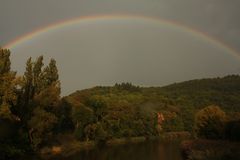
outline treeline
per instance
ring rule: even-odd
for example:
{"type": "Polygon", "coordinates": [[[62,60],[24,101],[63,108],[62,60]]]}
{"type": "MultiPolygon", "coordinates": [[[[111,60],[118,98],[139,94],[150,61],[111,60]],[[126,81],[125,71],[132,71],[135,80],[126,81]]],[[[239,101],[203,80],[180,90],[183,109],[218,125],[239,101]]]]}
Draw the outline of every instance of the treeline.
{"type": "Polygon", "coordinates": [[[0,49],[0,145],[0,159],[12,159],[24,155],[37,152],[42,148],[46,146],[58,143],[57,134],[72,134],[77,139],[81,141],[87,141],[92,140],[98,143],[105,143],[108,139],[125,137],[140,136],[156,136],[159,132],[157,124],[157,114],[151,110],[145,112],[142,108],[141,104],[143,100],[140,87],[135,86],[130,83],[117,84],[113,87],[99,87],[75,93],[69,96],[61,98],[60,95],[61,90],[57,66],[55,60],[51,59],[48,65],[43,65],[43,55],[32,61],[32,57],[27,60],[24,75],[18,77],[16,72],[11,70],[10,51],[6,49],[0,49]]]}
{"type": "Polygon", "coordinates": [[[10,159],[28,153],[36,151],[40,147],[49,141],[54,133],[57,131],[62,115],[59,115],[59,107],[61,102],[60,95],[60,83],[55,59],[51,59],[48,65],[44,67],[42,55],[34,61],[30,58],[26,61],[26,69],[23,76],[17,76],[15,71],[11,71],[10,51],[6,49],[0,49],[0,154],[0,159],[10,159]]]}
{"type": "Polygon", "coordinates": [[[171,99],[174,99],[178,104],[182,105],[196,108],[200,109],[203,107],[213,104],[220,106],[226,111],[235,111],[239,112],[240,110],[240,76],[238,75],[231,75],[221,78],[214,78],[195,80],[188,81],[174,84],[160,88],[158,88],[158,91],[165,96],[171,99]]]}
{"type": "Polygon", "coordinates": [[[240,117],[240,76],[236,75],[233,75],[220,78],[197,80],[176,84],[164,87],[157,87],[144,88],[127,83],[117,84],[112,87],[96,87],[89,89],[76,92],[64,98],[73,109],[83,106],[93,110],[97,107],[93,104],[104,104],[104,111],[101,116],[101,123],[105,131],[112,137],[123,137],[127,135],[134,136],[150,136],[157,135],[161,132],[165,132],[188,131],[199,137],[212,138],[218,139],[216,138],[238,139],[237,133],[239,133],[240,117]],[[161,130],[157,124],[157,113],[162,113],[165,119],[161,125],[161,130]],[[205,133],[197,126],[200,124],[200,126],[206,125],[207,131],[203,129],[205,133]],[[219,128],[223,129],[222,132],[218,133],[219,128]],[[141,124],[150,124],[146,126],[140,125],[141,124]],[[203,116],[199,119],[199,113],[203,116]],[[108,126],[107,124],[111,124],[112,128],[108,126]],[[101,101],[101,103],[97,103],[96,101],[101,101]],[[223,113],[219,115],[215,115],[218,113],[223,113]],[[91,103],[93,99],[95,103],[91,103]],[[202,119],[206,121],[201,122],[202,119]],[[125,134],[120,133],[124,131],[125,134]]]}
{"type": "Polygon", "coordinates": [[[113,87],[106,87],[100,86],[75,92],[68,96],[60,98],[60,94],[61,90],[57,66],[55,60],[51,59],[48,65],[44,65],[42,56],[35,59],[29,58],[26,63],[26,68],[23,76],[17,76],[15,71],[11,71],[10,51],[5,49],[0,49],[0,154],[0,159],[11,159],[24,154],[34,153],[43,147],[61,143],[57,137],[60,135],[71,135],[80,141],[87,141],[91,140],[101,144],[110,139],[126,137],[125,138],[141,136],[148,137],[157,136],[164,132],[188,131],[199,137],[212,138],[238,139],[240,115],[240,77],[236,75],[229,76],[222,78],[195,80],[171,85],[164,87],[154,87],[144,88],[128,83],[115,84],[113,87]],[[164,117],[164,121],[160,124],[156,113],[161,113],[164,117]]]}
{"type": "Polygon", "coordinates": [[[135,87],[129,83],[125,83],[121,84],[117,84],[113,87],[97,87],[90,89],[85,90],[74,93],[69,96],[62,98],[69,106],[72,110],[71,114],[74,126],[74,133],[77,138],[84,141],[93,140],[99,142],[104,142],[109,139],[115,138],[130,137],[142,136],[149,137],[158,135],[159,131],[156,112],[153,110],[147,110],[143,109],[142,104],[144,98],[140,93],[139,87],[135,87]]]}

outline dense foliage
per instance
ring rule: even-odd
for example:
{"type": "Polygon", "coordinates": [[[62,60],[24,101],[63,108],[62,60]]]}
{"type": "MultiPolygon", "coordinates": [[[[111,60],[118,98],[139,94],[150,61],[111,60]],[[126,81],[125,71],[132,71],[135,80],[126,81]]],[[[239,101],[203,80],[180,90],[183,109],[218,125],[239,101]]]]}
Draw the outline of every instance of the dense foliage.
{"type": "Polygon", "coordinates": [[[97,142],[102,143],[109,139],[126,137],[125,138],[141,136],[147,137],[156,136],[163,132],[180,131],[186,131],[195,132],[199,137],[214,138],[226,138],[239,140],[240,123],[240,76],[235,75],[219,78],[196,80],[175,84],[164,87],[152,87],[144,88],[128,83],[115,84],[113,87],[106,87],[100,86],[75,92],[68,96],[61,98],[60,95],[61,90],[57,67],[54,59],[50,60],[49,64],[44,67],[42,56],[38,57],[34,62],[31,57],[27,60],[26,69],[23,76],[16,76],[16,72],[11,70],[10,51],[5,49],[0,49],[0,154],[0,159],[8,159],[31,152],[37,151],[44,146],[54,143],[58,134],[69,134],[74,135],[77,140],[84,141],[93,140],[97,142]],[[158,114],[163,115],[163,119],[159,120],[158,114]]]}
{"type": "Polygon", "coordinates": [[[26,66],[26,70],[23,76],[16,77],[16,72],[11,71],[10,51],[5,49],[0,49],[0,125],[0,132],[1,130],[0,139],[0,159],[9,159],[31,151],[37,150],[41,146],[47,143],[53,133],[55,127],[58,122],[58,116],[56,112],[60,102],[60,83],[58,79],[58,73],[55,60],[51,59],[49,65],[43,68],[43,56],[39,56],[34,62],[30,57],[27,61],[26,66]]]}
{"type": "Polygon", "coordinates": [[[211,138],[209,139],[217,138],[215,139],[223,138],[226,119],[226,114],[217,106],[208,106],[208,107],[201,109],[196,115],[195,129],[199,136],[205,138],[211,138]]]}

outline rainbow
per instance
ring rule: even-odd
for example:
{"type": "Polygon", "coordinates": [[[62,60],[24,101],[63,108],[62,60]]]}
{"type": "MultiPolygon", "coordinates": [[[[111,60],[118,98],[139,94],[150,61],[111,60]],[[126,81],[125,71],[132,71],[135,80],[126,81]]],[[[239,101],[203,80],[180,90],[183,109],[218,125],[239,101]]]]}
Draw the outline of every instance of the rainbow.
{"type": "Polygon", "coordinates": [[[18,45],[19,45],[23,42],[30,40],[36,36],[37,36],[44,33],[49,32],[56,29],[73,25],[79,23],[84,23],[105,20],[125,20],[130,19],[128,20],[136,19],[145,20],[155,22],[157,22],[161,24],[167,25],[167,26],[176,28],[178,30],[183,31],[190,34],[202,39],[224,50],[228,53],[240,59],[240,54],[234,49],[227,44],[203,32],[190,27],[174,21],[153,17],[142,16],[134,15],[126,15],[120,14],[122,15],[99,15],[83,16],[71,19],[64,20],[56,23],[51,24],[47,26],[41,27],[35,30],[34,31],[19,37],[5,45],[3,48],[7,48],[11,49],[18,45]]]}

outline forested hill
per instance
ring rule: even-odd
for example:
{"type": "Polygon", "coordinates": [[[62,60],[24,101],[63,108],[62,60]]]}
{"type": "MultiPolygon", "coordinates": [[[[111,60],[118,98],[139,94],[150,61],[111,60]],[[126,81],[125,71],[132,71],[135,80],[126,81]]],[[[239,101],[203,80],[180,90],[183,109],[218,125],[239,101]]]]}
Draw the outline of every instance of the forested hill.
{"type": "MultiPolygon", "coordinates": [[[[17,76],[15,71],[11,70],[10,51],[6,49],[0,49],[0,154],[0,159],[16,159],[21,155],[32,152],[37,152],[45,147],[59,143],[64,143],[57,136],[65,133],[77,140],[87,142],[91,140],[98,143],[104,143],[109,140],[118,138],[141,137],[150,137],[158,136],[164,132],[185,131],[194,131],[199,121],[195,124],[196,115],[205,116],[205,111],[209,116],[211,125],[213,115],[217,115],[217,122],[227,122],[235,121],[240,119],[240,76],[234,75],[221,78],[194,80],[162,87],[142,87],[136,86],[130,83],[123,83],[108,87],[100,86],[84,90],[78,91],[66,97],[60,97],[61,88],[56,61],[52,58],[47,66],[43,64],[43,56],[39,56],[34,60],[30,57],[26,63],[26,70],[22,76],[17,76]]],[[[217,137],[222,136],[222,132],[216,132],[217,137]]],[[[210,133],[207,125],[207,137],[209,132],[210,133]]],[[[222,126],[216,128],[224,128],[222,126]]]]}
{"type": "Polygon", "coordinates": [[[208,105],[218,105],[222,108],[227,111],[240,111],[240,75],[231,75],[221,78],[211,78],[192,80],[179,83],[175,83],[167,86],[161,87],[147,87],[147,88],[135,86],[130,83],[126,83],[118,84],[112,87],[96,87],[89,89],[75,92],[69,96],[74,98],[80,101],[85,101],[89,97],[93,95],[98,95],[110,97],[115,95],[120,99],[122,94],[122,100],[128,100],[129,96],[133,98],[131,99],[137,98],[135,101],[140,103],[153,102],[165,103],[171,105],[191,107],[198,109],[204,107],[208,105]]]}
{"type": "Polygon", "coordinates": [[[161,89],[167,92],[173,92],[179,94],[187,94],[190,92],[194,93],[195,92],[209,91],[224,92],[238,92],[240,89],[240,76],[238,75],[231,75],[221,78],[213,78],[194,80],[186,81],[181,83],[177,83],[163,87],[161,89]]]}
{"type": "Polygon", "coordinates": [[[194,115],[201,109],[210,105],[215,105],[221,108],[231,117],[238,116],[240,109],[240,76],[236,75],[232,75],[221,78],[194,80],[174,84],[163,87],[147,87],[147,88],[135,86],[130,83],[117,84],[111,87],[96,87],[76,92],[62,99],[71,106],[73,113],[83,113],[87,110],[88,114],[82,114],[85,115],[91,115],[93,112],[99,121],[112,125],[105,128],[108,128],[113,137],[124,136],[124,134],[137,135],[154,135],[155,131],[150,129],[154,122],[152,121],[158,111],[164,114],[165,120],[163,127],[163,131],[176,131],[187,130],[191,131],[194,124],[194,115]],[[140,124],[144,124],[149,129],[144,129],[140,124]],[[143,131],[144,133],[134,133],[137,131],[143,131]],[[145,133],[146,130],[150,133],[145,133]],[[138,130],[137,127],[142,128],[138,130]]]}
{"type": "Polygon", "coordinates": [[[227,111],[240,111],[240,76],[238,75],[231,75],[221,78],[214,78],[195,80],[188,81],[174,84],[160,88],[159,89],[163,95],[167,96],[169,98],[177,101],[177,103],[189,106],[191,106],[199,108],[205,107],[207,105],[213,104],[218,105],[227,111]]]}

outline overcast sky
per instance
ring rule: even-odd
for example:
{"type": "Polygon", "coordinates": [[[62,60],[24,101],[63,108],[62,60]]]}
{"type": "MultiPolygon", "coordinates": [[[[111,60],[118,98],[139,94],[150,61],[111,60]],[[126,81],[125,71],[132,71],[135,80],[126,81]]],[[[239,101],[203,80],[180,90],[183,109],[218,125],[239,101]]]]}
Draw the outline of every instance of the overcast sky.
{"type": "Polygon", "coordinates": [[[239,17],[240,13],[240,0],[232,0],[228,1],[224,0],[66,0],[43,0],[39,1],[35,0],[0,0],[1,4],[0,15],[1,22],[0,29],[0,44],[3,45],[9,42],[15,38],[31,31],[39,27],[47,25],[61,20],[85,15],[100,14],[115,14],[124,13],[153,16],[156,16],[167,19],[174,20],[205,32],[225,42],[239,50],[240,50],[240,21],[239,17]]]}
{"type": "MultiPolygon", "coordinates": [[[[193,78],[199,78],[224,75],[234,73],[239,73],[240,69],[239,61],[225,53],[226,52],[207,42],[185,33],[180,32],[173,28],[144,20],[131,21],[127,20],[108,20],[110,21],[92,22],[87,25],[78,24],[49,33],[45,33],[17,47],[12,49],[14,55],[13,60],[13,68],[23,73],[25,58],[31,56],[35,57],[40,54],[45,54],[47,59],[53,57],[58,60],[64,95],[75,90],[98,85],[111,85],[115,82],[128,81],[141,85],[163,85],[193,78]]],[[[64,20],[82,16],[106,14],[108,15],[121,14],[137,15],[142,16],[157,17],[177,22],[208,34],[232,47],[238,52],[240,51],[240,0],[123,0],[12,0],[0,0],[0,17],[1,21],[0,30],[0,45],[2,46],[12,41],[18,37],[33,31],[40,27],[49,25],[64,20]]]]}

